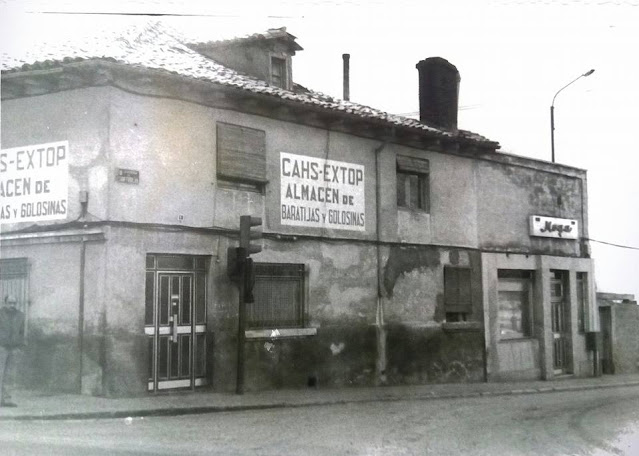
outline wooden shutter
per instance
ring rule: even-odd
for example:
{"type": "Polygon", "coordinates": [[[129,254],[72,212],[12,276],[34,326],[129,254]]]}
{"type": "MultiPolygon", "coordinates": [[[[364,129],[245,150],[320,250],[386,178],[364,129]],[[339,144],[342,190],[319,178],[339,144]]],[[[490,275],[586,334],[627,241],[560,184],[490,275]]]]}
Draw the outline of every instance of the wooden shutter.
{"type": "Polygon", "coordinates": [[[263,184],[267,182],[266,177],[265,132],[261,130],[224,123],[217,123],[217,173],[219,177],[225,178],[236,181],[245,181],[253,183],[263,184]]]}
{"type": "Polygon", "coordinates": [[[465,312],[470,313],[472,310],[471,287],[471,270],[468,268],[458,268],[446,267],[444,270],[445,306],[447,312],[465,312]]]}

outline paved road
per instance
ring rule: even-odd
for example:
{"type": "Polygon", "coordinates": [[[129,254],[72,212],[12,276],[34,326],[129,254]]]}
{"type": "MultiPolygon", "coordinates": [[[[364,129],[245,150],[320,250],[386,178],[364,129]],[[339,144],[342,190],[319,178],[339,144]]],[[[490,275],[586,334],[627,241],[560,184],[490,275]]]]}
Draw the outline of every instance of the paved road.
{"type": "Polygon", "coordinates": [[[0,455],[166,455],[170,454],[269,455],[510,455],[639,455],[639,386],[615,389],[463,399],[364,403],[174,417],[156,417],[110,420],[28,422],[0,422],[0,455]]]}

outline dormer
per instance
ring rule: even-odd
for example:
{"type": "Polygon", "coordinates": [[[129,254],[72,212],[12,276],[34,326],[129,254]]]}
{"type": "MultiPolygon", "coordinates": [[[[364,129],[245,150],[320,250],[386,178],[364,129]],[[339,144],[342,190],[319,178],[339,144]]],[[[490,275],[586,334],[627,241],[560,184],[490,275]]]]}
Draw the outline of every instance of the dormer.
{"type": "Polygon", "coordinates": [[[292,57],[298,51],[304,49],[296,43],[296,37],[286,32],[286,27],[270,29],[266,32],[240,38],[189,45],[189,47],[203,55],[227,67],[265,81],[273,86],[289,90],[293,89],[292,72],[292,57]]]}

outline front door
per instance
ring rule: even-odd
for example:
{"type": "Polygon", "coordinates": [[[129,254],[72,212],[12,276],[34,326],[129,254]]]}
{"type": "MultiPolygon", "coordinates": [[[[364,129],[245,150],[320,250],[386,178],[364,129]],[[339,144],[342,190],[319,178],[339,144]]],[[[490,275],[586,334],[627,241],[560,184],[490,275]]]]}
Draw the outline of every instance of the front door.
{"type": "Polygon", "coordinates": [[[563,374],[569,372],[570,368],[570,354],[569,350],[570,334],[570,324],[566,288],[566,271],[551,271],[551,313],[553,340],[554,374],[563,374]]]}
{"type": "Polygon", "coordinates": [[[191,388],[206,384],[206,357],[205,290],[206,274],[190,267],[184,271],[170,271],[162,270],[163,266],[194,266],[193,257],[176,257],[184,261],[171,261],[169,256],[157,256],[154,262],[154,270],[147,269],[147,323],[145,327],[149,348],[149,371],[148,390],[153,391],[178,388],[191,388]]]}

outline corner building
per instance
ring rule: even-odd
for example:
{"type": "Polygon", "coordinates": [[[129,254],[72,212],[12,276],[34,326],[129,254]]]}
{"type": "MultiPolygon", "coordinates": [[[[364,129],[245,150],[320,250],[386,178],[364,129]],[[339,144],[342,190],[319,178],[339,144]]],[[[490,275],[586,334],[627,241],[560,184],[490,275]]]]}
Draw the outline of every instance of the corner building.
{"type": "Polygon", "coordinates": [[[398,116],[308,90],[292,81],[292,57],[303,48],[284,28],[238,38],[202,40],[185,38],[156,24],[124,30],[115,40],[94,40],[90,46],[62,45],[2,59],[2,214],[0,280],[2,295],[15,294],[27,316],[27,338],[19,377],[22,388],[102,395],[124,395],[184,388],[233,391],[236,385],[238,350],[238,290],[227,274],[227,248],[237,246],[240,215],[251,215],[263,218],[262,251],[255,255],[255,302],[247,304],[244,355],[246,390],[364,385],[494,381],[593,375],[592,354],[586,350],[585,333],[597,330],[592,262],[587,241],[586,171],[498,152],[499,144],[457,127],[458,71],[441,57],[419,61],[420,120],[398,116]]]}

